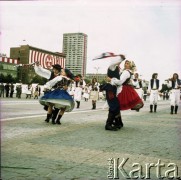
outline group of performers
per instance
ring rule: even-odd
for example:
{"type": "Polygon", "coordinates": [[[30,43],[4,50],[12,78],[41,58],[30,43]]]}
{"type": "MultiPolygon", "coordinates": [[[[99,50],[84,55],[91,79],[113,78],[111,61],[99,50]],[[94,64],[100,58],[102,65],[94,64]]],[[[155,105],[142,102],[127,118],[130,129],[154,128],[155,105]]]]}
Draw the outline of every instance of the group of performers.
{"type": "MultiPolygon", "coordinates": [[[[170,110],[171,108],[170,114],[177,114],[179,104],[180,100],[180,95],[181,81],[177,73],[174,73],[172,77],[167,80],[167,85],[170,90],[170,101],[171,99],[170,106],[171,104],[170,110]]],[[[153,109],[155,113],[157,110],[157,104],[160,91],[159,90],[159,86],[160,84],[158,78],[157,80],[158,74],[156,73],[155,72],[152,76],[152,80],[151,78],[149,85],[150,83],[150,113],[154,112],[153,111],[153,109]]]]}
{"type": "MultiPolygon", "coordinates": [[[[144,105],[142,95],[143,93],[141,80],[139,78],[139,74],[135,73],[136,67],[133,61],[128,60],[124,55],[120,54],[116,55],[112,53],[103,53],[98,59],[109,58],[111,63],[107,71],[107,82],[103,84],[98,87],[100,91],[105,91],[106,95],[106,99],[109,107],[109,111],[108,116],[105,127],[106,130],[116,131],[122,128],[123,124],[121,115],[121,111],[129,109],[139,111],[144,105]],[[120,69],[121,65],[124,68],[120,69]],[[134,78],[131,77],[134,75],[134,78]]],[[[41,76],[49,80],[44,86],[45,88],[44,92],[46,93],[40,98],[40,104],[42,104],[47,112],[46,122],[52,120],[52,124],[61,124],[60,120],[65,112],[69,112],[73,110],[76,102],[77,104],[78,109],[80,105],[80,98],[73,99],[71,95],[67,91],[69,85],[74,81],[77,88],[77,93],[81,93],[78,90],[83,84],[79,77],[75,77],[69,69],[64,69],[58,64],[53,65],[53,70],[51,71],[45,69],[40,66],[39,62],[36,62],[34,68],[36,73],[41,76]]],[[[180,92],[181,82],[179,79],[178,74],[175,73],[171,79],[169,79],[169,84],[172,89],[171,92],[171,114],[177,114],[180,97],[180,92]]],[[[150,82],[150,112],[157,112],[157,104],[159,92],[159,85],[158,74],[154,73],[150,82]]],[[[93,110],[96,106],[96,101],[92,100],[93,110]]]]}

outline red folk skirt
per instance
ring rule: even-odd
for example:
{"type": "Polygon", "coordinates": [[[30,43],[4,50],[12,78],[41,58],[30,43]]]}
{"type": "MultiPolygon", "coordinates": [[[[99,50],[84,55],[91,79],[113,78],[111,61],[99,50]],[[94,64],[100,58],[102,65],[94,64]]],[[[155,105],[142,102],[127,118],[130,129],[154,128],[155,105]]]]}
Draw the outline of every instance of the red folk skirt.
{"type": "Polygon", "coordinates": [[[143,107],[144,104],[142,100],[132,86],[128,85],[123,85],[122,90],[118,95],[118,99],[120,104],[120,110],[126,110],[130,109],[134,110],[138,110],[143,107]]]}

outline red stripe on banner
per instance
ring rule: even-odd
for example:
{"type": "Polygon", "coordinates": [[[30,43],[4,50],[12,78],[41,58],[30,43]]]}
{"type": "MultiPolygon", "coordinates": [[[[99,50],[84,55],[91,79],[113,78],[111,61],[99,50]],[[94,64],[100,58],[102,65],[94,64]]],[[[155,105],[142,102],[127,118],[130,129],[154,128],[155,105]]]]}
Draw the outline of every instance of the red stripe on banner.
{"type": "Polygon", "coordinates": [[[63,58],[62,57],[63,61],[63,66],[65,69],[65,59],[63,58]]]}
{"type": "Polygon", "coordinates": [[[45,67],[46,69],[46,60],[47,54],[44,54],[43,61],[43,65],[42,63],[44,69],[45,67]]]}
{"type": "Polygon", "coordinates": [[[38,52],[37,58],[36,62],[37,61],[41,62],[40,61],[41,52],[38,52]]]}
{"type": "Polygon", "coordinates": [[[60,64],[61,65],[60,59],[57,55],[56,58],[55,64],[60,64]]]}
{"type": "Polygon", "coordinates": [[[53,56],[53,60],[52,65],[56,64],[56,56],[53,56]]]}
{"type": "Polygon", "coordinates": [[[60,60],[60,64],[62,67],[63,68],[62,58],[58,59],[60,60]]]}
{"type": "Polygon", "coordinates": [[[33,62],[34,56],[34,51],[32,49],[32,51],[31,55],[32,53],[31,58],[31,64],[33,62]]]}
{"type": "Polygon", "coordinates": [[[35,51],[35,55],[33,61],[34,63],[38,58],[38,51],[35,51]]]}
{"type": "Polygon", "coordinates": [[[42,64],[42,60],[43,54],[41,51],[40,56],[40,60],[39,58],[40,66],[42,64]]]}
{"type": "Polygon", "coordinates": [[[64,64],[63,59],[62,57],[60,63],[62,67],[63,68],[64,68],[64,64]]]}
{"type": "Polygon", "coordinates": [[[65,68],[64,61],[63,57],[62,59],[61,57],[61,63],[63,68],[65,68]]]}

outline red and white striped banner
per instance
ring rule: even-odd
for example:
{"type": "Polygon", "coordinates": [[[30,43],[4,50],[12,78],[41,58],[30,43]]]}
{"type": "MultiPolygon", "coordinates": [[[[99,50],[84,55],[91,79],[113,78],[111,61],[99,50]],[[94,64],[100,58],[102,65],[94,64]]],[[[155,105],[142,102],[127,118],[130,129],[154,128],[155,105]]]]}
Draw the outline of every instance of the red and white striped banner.
{"type": "Polygon", "coordinates": [[[64,57],[57,56],[49,54],[34,50],[30,50],[29,57],[29,64],[31,64],[37,61],[39,61],[41,66],[44,68],[50,69],[53,66],[51,65],[57,64],[61,65],[64,69],[65,67],[65,61],[64,57]]]}
{"type": "Polygon", "coordinates": [[[14,64],[18,64],[18,60],[17,59],[13,59],[5,57],[0,57],[0,62],[2,62],[14,64]]]}

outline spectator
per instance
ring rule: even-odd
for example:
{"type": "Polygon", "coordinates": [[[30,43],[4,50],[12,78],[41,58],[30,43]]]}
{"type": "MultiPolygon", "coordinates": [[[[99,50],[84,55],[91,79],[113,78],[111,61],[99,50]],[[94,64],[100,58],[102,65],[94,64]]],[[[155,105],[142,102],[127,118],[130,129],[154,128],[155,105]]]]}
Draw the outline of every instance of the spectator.
{"type": "Polygon", "coordinates": [[[4,91],[5,87],[3,83],[1,83],[0,86],[0,97],[3,97],[4,99],[4,91]]]}

